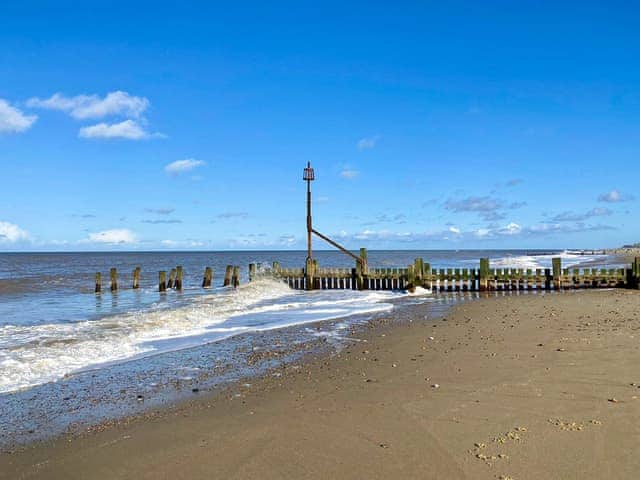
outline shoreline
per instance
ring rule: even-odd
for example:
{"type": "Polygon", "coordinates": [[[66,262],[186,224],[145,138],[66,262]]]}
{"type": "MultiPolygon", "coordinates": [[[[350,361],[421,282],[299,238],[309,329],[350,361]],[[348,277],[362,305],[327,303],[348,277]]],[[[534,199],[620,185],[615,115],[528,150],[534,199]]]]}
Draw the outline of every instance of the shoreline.
{"type": "MultiPolygon", "coordinates": [[[[7,414],[0,418],[0,451],[12,451],[64,436],[71,437],[92,431],[152,414],[156,415],[199,397],[215,395],[231,386],[244,384],[270,374],[274,368],[318,355],[330,355],[349,342],[348,338],[389,315],[388,310],[316,321],[260,332],[248,332],[206,344],[157,354],[75,373],[58,381],[46,383],[0,396],[0,409],[7,414]]],[[[439,311],[460,300],[453,296],[449,298],[426,295],[414,297],[405,296],[390,301],[393,307],[392,311],[402,310],[407,302],[425,302],[430,310],[439,311]]]]}
{"type": "Polygon", "coordinates": [[[357,341],[340,352],[294,363],[253,381],[250,386],[232,385],[217,397],[205,396],[152,418],[139,418],[74,438],[63,437],[33,445],[15,453],[0,455],[0,478],[138,478],[223,476],[227,478],[388,478],[392,475],[419,478],[635,478],[640,462],[634,455],[640,432],[635,420],[640,412],[640,380],[637,376],[640,297],[637,292],[612,290],[533,295],[509,295],[456,304],[441,320],[424,319],[425,305],[409,306],[405,323],[392,311],[393,319],[364,327],[357,341]]]}

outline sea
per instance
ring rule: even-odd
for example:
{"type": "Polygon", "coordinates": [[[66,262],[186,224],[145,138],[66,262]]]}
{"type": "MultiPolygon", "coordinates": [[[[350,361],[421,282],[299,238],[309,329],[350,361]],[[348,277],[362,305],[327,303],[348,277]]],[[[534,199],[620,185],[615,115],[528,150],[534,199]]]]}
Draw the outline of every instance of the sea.
{"type": "MultiPolygon", "coordinates": [[[[276,260],[285,268],[304,266],[305,251],[226,251],[210,252],[0,253],[0,407],[11,414],[0,420],[0,443],[38,437],[38,431],[59,433],[75,423],[88,424],[123,413],[122,401],[139,405],[141,397],[149,406],[172,400],[165,387],[171,384],[194,391],[246,375],[249,355],[276,348],[296,346],[312,338],[339,341],[354,323],[365,322],[377,315],[387,315],[407,303],[442,304],[442,300],[425,289],[412,295],[404,291],[297,291],[267,276],[248,283],[248,265],[255,262],[263,272],[276,260]],[[183,291],[158,292],[158,272],[182,265],[184,273],[183,291]],[[221,286],[226,265],[240,265],[242,274],[241,286],[236,289],[221,286]],[[109,268],[118,268],[120,289],[116,294],[109,291],[109,268]],[[205,266],[214,268],[213,288],[205,289],[201,287],[205,266]],[[95,272],[101,272],[104,280],[103,293],[94,294],[95,272]],[[131,289],[132,270],[141,267],[140,289],[131,289]],[[100,411],[86,405],[102,404],[100,411]]],[[[565,250],[502,250],[368,251],[369,267],[403,267],[421,257],[435,268],[475,268],[481,257],[489,257],[493,267],[548,268],[554,256],[561,256],[564,266],[613,266],[616,258],[603,255],[588,255],[565,250]]],[[[314,256],[322,267],[345,267],[353,264],[350,258],[336,251],[315,251],[314,256]]]]}

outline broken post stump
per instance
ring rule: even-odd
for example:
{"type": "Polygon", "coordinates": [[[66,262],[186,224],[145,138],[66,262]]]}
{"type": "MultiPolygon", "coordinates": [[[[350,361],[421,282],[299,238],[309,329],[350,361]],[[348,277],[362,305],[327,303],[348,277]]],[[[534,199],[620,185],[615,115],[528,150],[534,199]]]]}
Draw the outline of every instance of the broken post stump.
{"type": "Polygon", "coordinates": [[[118,290],[117,269],[115,268],[111,268],[110,271],[110,280],[111,284],[110,286],[111,292],[115,292],[118,290]]]}
{"type": "Polygon", "coordinates": [[[174,287],[176,290],[181,291],[183,287],[183,267],[181,266],[177,266],[176,269],[176,276],[175,280],[174,287]]]}
{"type": "Polygon", "coordinates": [[[134,289],[138,289],[139,287],[140,277],[141,267],[137,266],[133,271],[133,281],[132,288],[134,289]]]}
{"type": "Polygon", "coordinates": [[[229,286],[231,283],[231,281],[233,273],[233,266],[231,265],[227,265],[226,267],[225,274],[223,282],[223,286],[229,286]]]}
{"type": "Polygon", "coordinates": [[[210,288],[212,282],[213,272],[211,267],[206,267],[205,270],[202,285],[203,288],[210,288]]]}
{"type": "Polygon", "coordinates": [[[159,271],[159,292],[166,292],[167,285],[166,284],[166,271],[159,271]]]}

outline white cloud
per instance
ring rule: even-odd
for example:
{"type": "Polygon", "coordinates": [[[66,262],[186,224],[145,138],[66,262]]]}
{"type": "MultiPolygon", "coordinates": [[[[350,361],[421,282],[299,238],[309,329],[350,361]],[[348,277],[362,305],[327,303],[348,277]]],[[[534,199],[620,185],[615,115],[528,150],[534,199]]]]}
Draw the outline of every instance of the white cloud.
{"type": "Polygon", "coordinates": [[[127,244],[136,243],[137,241],[136,235],[128,229],[111,229],[89,234],[88,238],[88,242],[108,244],[127,244]]]}
{"type": "Polygon", "coordinates": [[[514,222],[510,222],[505,228],[500,229],[498,233],[505,235],[516,235],[522,232],[522,227],[514,222]]]}
{"type": "Polygon", "coordinates": [[[29,235],[27,232],[16,225],[8,222],[0,221],[0,243],[16,243],[16,242],[29,240],[29,235]]]}
{"type": "Polygon", "coordinates": [[[631,195],[622,193],[617,189],[613,189],[613,190],[609,192],[603,193],[598,197],[598,201],[602,202],[613,203],[623,202],[632,200],[635,198],[631,195]]]}
{"type": "Polygon", "coordinates": [[[196,240],[182,240],[178,241],[169,239],[160,240],[160,244],[165,247],[172,248],[194,248],[203,247],[206,245],[204,242],[196,240]]]}
{"type": "Polygon", "coordinates": [[[190,159],[177,160],[165,166],[165,172],[170,175],[174,176],[179,175],[185,172],[191,171],[196,168],[207,164],[203,161],[190,158],[190,159]]]}
{"type": "Polygon", "coordinates": [[[20,133],[29,129],[37,119],[37,115],[26,115],[20,110],[10,105],[7,101],[0,99],[0,133],[20,133]]]}
{"type": "Polygon", "coordinates": [[[449,232],[455,234],[455,235],[459,235],[461,234],[461,230],[457,227],[452,226],[448,228],[449,232]]]}
{"type": "Polygon", "coordinates": [[[353,179],[359,175],[358,171],[352,169],[346,168],[341,171],[340,174],[341,177],[349,180],[353,179]]]}
{"type": "Polygon", "coordinates": [[[380,137],[376,135],[376,136],[362,138],[357,142],[357,146],[358,150],[374,149],[380,137]]]}
{"type": "Polygon", "coordinates": [[[150,104],[148,98],[133,96],[126,92],[122,91],[115,91],[109,93],[103,98],[97,95],[79,95],[72,97],[65,97],[62,93],[57,93],[47,99],[42,99],[35,97],[28,100],[26,105],[33,107],[64,111],[74,118],[79,119],[91,119],[102,118],[108,116],[122,116],[130,118],[139,118],[146,111],[150,104]]]}
{"type": "Polygon", "coordinates": [[[135,120],[126,120],[119,123],[113,124],[101,123],[91,126],[80,128],[78,136],[82,138],[97,139],[114,139],[119,138],[131,140],[140,140],[149,138],[153,136],[162,136],[158,134],[150,134],[143,129],[135,120]]]}

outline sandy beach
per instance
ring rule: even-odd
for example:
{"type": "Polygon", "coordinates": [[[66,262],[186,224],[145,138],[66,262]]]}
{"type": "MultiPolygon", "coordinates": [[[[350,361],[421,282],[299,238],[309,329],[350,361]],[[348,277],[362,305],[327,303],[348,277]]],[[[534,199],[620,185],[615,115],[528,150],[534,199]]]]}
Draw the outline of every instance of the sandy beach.
{"type": "Polygon", "coordinates": [[[453,308],[444,319],[425,319],[423,306],[412,307],[410,321],[399,324],[390,318],[357,334],[358,340],[336,355],[287,366],[249,384],[241,383],[217,395],[204,395],[168,410],[71,437],[63,437],[0,455],[0,477],[57,479],[112,478],[379,478],[532,479],[637,478],[640,467],[640,426],[637,421],[640,410],[640,295],[635,291],[574,291],[562,294],[508,296],[467,301],[453,308]]]}

